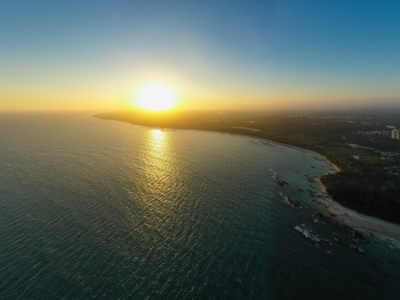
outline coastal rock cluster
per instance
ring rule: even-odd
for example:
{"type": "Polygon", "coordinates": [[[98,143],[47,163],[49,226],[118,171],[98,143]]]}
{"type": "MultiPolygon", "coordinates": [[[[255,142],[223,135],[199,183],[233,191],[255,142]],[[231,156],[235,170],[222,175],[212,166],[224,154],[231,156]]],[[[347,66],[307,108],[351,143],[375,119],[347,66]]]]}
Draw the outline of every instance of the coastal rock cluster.
{"type": "MultiPolygon", "coordinates": [[[[361,254],[366,254],[366,252],[361,246],[356,244],[362,243],[366,244],[370,242],[361,232],[346,225],[340,223],[334,219],[335,215],[333,213],[317,210],[312,213],[311,218],[314,223],[318,223],[328,225],[332,228],[341,233],[342,238],[340,238],[336,232],[332,232],[332,236],[331,239],[320,236],[316,231],[306,224],[296,225],[292,228],[306,239],[313,243],[316,249],[322,250],[326,255],[334,255],[330,247],[334,246],[335,243],[343,245],[361,254]]],[[[309,209],[309,207],[301,203],[299,200],[295,199],[283,191],[291,186],[287,181],[282,179],[277,172],[270,168],[268,170],[272,173],[271,177],[282,190],[278,192],[280,197],[287,205],[296,210],[309,209]]],[[[316,178],[311,176],[305,175],[310,185],[307,191],[312,198],[313,201],[320,205],[324,196],[323,193],[313,191],[313,184],[316,184],[316,178]]],[[[295,194],[304,193],[305,191],[301,188],[297,188],[295,194]]]]}

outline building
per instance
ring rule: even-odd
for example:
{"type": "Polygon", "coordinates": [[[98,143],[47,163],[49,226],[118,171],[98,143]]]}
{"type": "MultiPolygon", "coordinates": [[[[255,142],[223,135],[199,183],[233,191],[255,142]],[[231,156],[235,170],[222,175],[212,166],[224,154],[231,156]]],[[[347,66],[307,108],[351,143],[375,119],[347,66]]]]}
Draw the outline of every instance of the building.
{"type": "Polygon", "coordinates": [[[396,140],[400,140],[400,129],[393,129],[391,132],[391,138],[396,140]]]}

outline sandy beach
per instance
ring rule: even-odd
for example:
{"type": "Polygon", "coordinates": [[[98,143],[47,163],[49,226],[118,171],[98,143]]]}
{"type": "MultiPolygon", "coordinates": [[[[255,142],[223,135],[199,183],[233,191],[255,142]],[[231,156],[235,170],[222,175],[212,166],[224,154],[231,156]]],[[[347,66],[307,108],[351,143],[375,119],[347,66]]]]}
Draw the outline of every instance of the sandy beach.
{"type": "MultiPolygon", "coordinates": [[[[327,192],[325,186],[319,178],[314,178],[315,182],[320,186],[320,196],[316,202],[321,208],[326,215],[331,216],[336,221],[364,233],[371,233],[377,237],[384,239],[390,239],[396,241],[400,246],[400,225],[363,214],[349,208],[347,208],[334,200],[327,192]]],[[[304,151],[314,153],[316,159],[326,162],[329,165],[331,173],[339,172],[340,168],[323,155],[308,149],[304,149],[304,151]]]]}
{"type": "MultiPolygon", "coordinates": [[[[326,191],[325,185],[321,182],[320,178],[316,178],[315,181],[320,187],[321,196],[317,202],[325,213],[332,216],[334,220],[365,233],[371,233],[381,238],[388,238],[400,242],[400,225],[392,223],[360,213],[354,210],[345,207],[333,200],[331,196],[326,191]]],[[[329,163],[333,172],[341,171],[340,169],[326,158],[321,155],[320,158],[329,163]]]]}
{"type": "MultiPolygon", "coordinates": [[[[389,239],[395,241],[400,247],[400,225],[366,215],[345,207],[336,201],[327,193],[325,185],[321,182],[320,178],[314,178],[314,181],[320,186],[320,196],[316,202],[325,214],[331,217],[336,221],[364,233],[370,233],[382,239],[389,239]]],[[[315,151],[288,144],[268,140],[269,142],[293,148],[303,152],[310,153],[317,159],[326,163],[330,168],[331,173],[339,172],[340,168],[323,155],[315,151]]]]}

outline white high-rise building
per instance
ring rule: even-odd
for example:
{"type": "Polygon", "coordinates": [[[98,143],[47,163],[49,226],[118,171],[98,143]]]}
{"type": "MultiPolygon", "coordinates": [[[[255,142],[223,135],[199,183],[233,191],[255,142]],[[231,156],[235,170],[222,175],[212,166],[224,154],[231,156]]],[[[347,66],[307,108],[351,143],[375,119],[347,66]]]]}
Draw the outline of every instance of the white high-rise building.
{"type": "Polygon", "coordinates": [[[398,129],[393,129],[391,132],[391,138],[396,140],[400,140],[400,130],[398,129]]]}

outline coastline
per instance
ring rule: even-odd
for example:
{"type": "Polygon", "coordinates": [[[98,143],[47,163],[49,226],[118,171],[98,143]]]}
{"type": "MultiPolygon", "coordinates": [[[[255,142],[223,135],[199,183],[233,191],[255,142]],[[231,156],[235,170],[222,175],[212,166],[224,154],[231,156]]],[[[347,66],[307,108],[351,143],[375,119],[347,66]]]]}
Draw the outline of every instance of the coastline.
{"type": "MultiPolygon", "coordinates": [[[[363,214],[352,209],[346,207],[333,199],[326,190],[326,186],[321,182],[321,176],[314,178],[319,187],[320,196],[316,202],[324,214],[341,224],[348,226],[363,233],[370,234],[382,239],[388,239],[400,242],[400,226],[394,223],[363,214]]],[[[335,173],[341,170],[338,166],[329,160],[328,158],[321,154],[312,150],[307,149],[303,149],[304,151],[313,153],[317,155],[317,158],[329,165],[331,172],[335,173]]],[[[302,150],[302,148],[294,146],[300,150],[302,150]]]]}
{"type": "Polygon", "coordinates": [[[363,214],[351,209],[347,208],[335,201],[333,199],[326,191],[325,185],[321,182],[320,178],[316,178],[315,182],[319,185],[321,197],[318,199],[317,203],[324,213],[329,216],[334,220],[340,223],[348,226],[361,232],[368,233],[372,233],[373,235],[382,236],[400,242],[400,233],[399,226],[393,223],[363,214]]]}
{"type": "MultiPolygon", "coordinates": [[[[400,242],[400,225],[386,221],[382,219],[366,215],[344,206],[332,198],[328,193],[325,186],[320,179],[323,175],[320,176],[313,179],[318,184],[320,196],[316,202],[319,207],[324,214],[341,224],[348,226],[351,228],[367,234],[372,234],[381,239],[388,239],[392,241],[400,242]]],[[[325,156],[313,150],[308,149],[288,144],[276,142],[266,139],[264,139],[274,143],[297,149],[297,150],[315,155],[315,158],[324,162],[328,165],[333,174],[342,170],[339,167],[331,161],[325,156]]]]}
{"type": "MultiPolygon", "coordinates": [[[[335,200],[327,193],[326,188],[320,179],[323,175],[320,176],[313,179],[318,184],[320,196],[316,202],[319,207],[324,214],[341,224],[348,226],[351,228],[367,234],[372,234],[377,237],[383,239],[388,239],[394,241],[400,242],[400,226],[396,224],[380,219],[360,213],[352,209],[345,207],[335,200]]],[[[311,154],[315,156],[315,158],[324,162],[328,165],[332,173],[340,172],[338,171],[342,170],[325,156],[313,150],[303,148],[293,145],[273,141],[265,138],[260,138],[263,140],[288,147],[296,149],[302,152],[311,154]]]]}
{"type": "MultiPolygon", "coordinates": [[[[327,193],[325,185],[321,182],[320,178],[324,175],[315,178],[315,182],[318,184],[320,192],[320,196],[316,202],[320,208],[322,212],[336,221],[364,233],[371,233],[381,238],[386,238],[400,242],[400,226],[396,224],[380,219],[360,213],[352,209],[344,207],[344,206],[337,202],[327,193]]],[[[285,143],[280,142],[246,133],[240,132],[237,133],[214,130],[195,128],[170,128],[166,127],[166,129],[177,129],[192,130],[209,131],[232,134],[244,135],[273,143],[279,145],[281,145],[295,149],[299,151],[313,155],[315,158],[324,162],[329,166],[332,173],[340,172],[338,171],[342,170],[325,156],[313,150],[285,143]]],[[[114,119],[104,119],[96,115],[95,117],[104,120],[112,120],[120,122],[126,122],[133,125],[148,127],[153,127],[137,123],[114,119]]]]}

